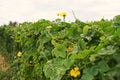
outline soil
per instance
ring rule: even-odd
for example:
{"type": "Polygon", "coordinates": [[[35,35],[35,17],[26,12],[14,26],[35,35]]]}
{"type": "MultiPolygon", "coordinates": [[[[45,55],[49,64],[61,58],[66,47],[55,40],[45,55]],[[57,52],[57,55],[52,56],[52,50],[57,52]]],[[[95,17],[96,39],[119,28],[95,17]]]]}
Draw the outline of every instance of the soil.
{"type": "Polygon", "coordinates": [[[5,71],[8,69],[7,63],[2,55],[0,55],[0,70],[5,71]]]}

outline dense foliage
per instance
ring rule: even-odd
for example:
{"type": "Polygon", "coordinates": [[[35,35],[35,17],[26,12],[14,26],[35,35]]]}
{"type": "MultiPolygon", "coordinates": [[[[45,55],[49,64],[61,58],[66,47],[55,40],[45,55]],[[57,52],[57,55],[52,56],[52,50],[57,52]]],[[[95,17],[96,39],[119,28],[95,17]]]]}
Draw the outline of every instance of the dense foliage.
{"type": "MultiPolygon", "coordinates": [[[[43,19],[33,23],[28,23],[26,22],[21,24],[15,25],[8,25],[4,27],[0,27],[0,47],[4,47],[5,50],[6,48],[7,55],[11,56],[10,57],[10,66],[6,74],[8,76],[4,76],[0,75],[0,76],[4,77],[4,79],[8,78],[8,80],[119,80],[120,76],[120,43],[120,26],[119,28],[120,20],[117,15],[112,21],[102,19],[99,21],[92,22],[88,22],[84,23],[79,20],[74,21],[76,22],[67,22],[57,19],[54,21],[45,20],[43,19]],[[117,23],[117,28],[116,26],[117,23]]],[[[6,51],[2,50],[0,51],[6,51]]]]}

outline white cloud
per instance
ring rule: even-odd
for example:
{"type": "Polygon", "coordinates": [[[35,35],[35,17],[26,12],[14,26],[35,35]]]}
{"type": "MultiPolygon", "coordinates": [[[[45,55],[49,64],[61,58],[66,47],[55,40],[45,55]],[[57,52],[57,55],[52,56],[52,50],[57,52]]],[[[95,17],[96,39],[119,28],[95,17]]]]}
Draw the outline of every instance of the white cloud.
{"type": "Polygon", "coordinates": [[[15,21],[21,22],[28,21],[33,21],[37,20],[41,18],[49,19],[53,19],[57,18],[56,13],[60,11],[67,11],[68,13],[67,19],[69,20],[73,19],[72,11],[70,10],[74,10],[75,13],[78,19],[85,21],[89,20],[97,20],[102,18],[103,17],[109,19],[113,18],[114,16],[119,14],[120,12],[120,8],[119,10],[120,4],[120,0],[68,0],[70,1],[66,0],[42,0],[44,1],[40,0],[0,0],[0,24],[3,24],[9,22],[10,20],[15,21]]]}

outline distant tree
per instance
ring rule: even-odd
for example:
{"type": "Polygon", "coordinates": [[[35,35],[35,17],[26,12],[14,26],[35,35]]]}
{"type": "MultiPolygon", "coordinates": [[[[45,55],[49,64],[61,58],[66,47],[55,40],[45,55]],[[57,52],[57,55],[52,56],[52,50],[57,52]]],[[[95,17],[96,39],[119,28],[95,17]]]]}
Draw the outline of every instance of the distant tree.
{"type": "Polygon", "coordinates": [[[118,15],[114,17],[113,20],[113,25],[116,27],[120,27],[120,15],[118,15]]]}
{"type": "Polygon", "coordinates": [[[16,22],[9,21],[9,24],[7,25],[12,26],[17,26],[19,24],[15,21],[16,22]]]}

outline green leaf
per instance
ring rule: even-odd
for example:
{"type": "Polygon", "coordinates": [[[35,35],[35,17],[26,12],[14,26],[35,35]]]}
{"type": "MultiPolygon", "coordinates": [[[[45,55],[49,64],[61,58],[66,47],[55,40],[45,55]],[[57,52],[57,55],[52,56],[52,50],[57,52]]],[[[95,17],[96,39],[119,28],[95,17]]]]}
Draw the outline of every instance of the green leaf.
{"type": "Polygon", "coordinates": [[[84,40],[83,39],[79,39],[78,42],[79,50],[84,50],[86,48],[86,44],[84,40]]]}
{"type": "Polygon", "coordinates": [[[72,59],[83,59],[89,55],[90,51],[86,49],[81,53],[77,54],[73,54],[69,57],[72,59]]]}
{"type": "Polygon", "coordinates": [[[87,25],[83,27],[83,34],[86,35],[88,33],[89,27],[88,25],[87,25]]]}
{"type": "Polygon", "coordinates": [[[65,74],[66,70],[71,69],[69,68],[73,65],[74,61],[74,60],[69,59],[55,58],[55,59],[48,61],[45,65],[43,69],[44,72],[46,77],[50,78],[50,80],[61,80],[62,76],[65,74]]]}
{"type": "Polygon", "coordinates": [[[83,71],[83,73],[82,80],[89,80],[87,79],[92,80],[93,80],[94,76],[96,76],[98,73],[98,67],[94,66],[90,68],[85,68],[83,71]]]}
{"type": "Polygon", "coordinates": [[[98,54],[95,54],[99,56],[100,55],[110,55],[115,53],[116,51],[116,49],[114,49],[114,46],[107,46],[106,48],[102,48],[99,52],[98,50],[98,54]]]}
{"type": "Polygon", "coordinates": [[[55,55],[55,57],[60,57],[65,58],[67,55],[66,49],[65,45],[61,44],[57,45],[52,51],[52,55],[55,55]]]}
{"type": "Polygon", "coordinates": [[[98,65],[97,65],[100,72],[105,72],[109,70],[110,69],[106,62],[103,60],[99,62],[98,65]]]}
{"type": "Polygon", "coordinates": [[[52,45],[54,45],[54,47],[57,47],[59,45],[53,38],[51,41],[52,45]]]}
{"type": "Polygon", "coordinates": [[[93,76],[89,74],[84,74],[81,79],[84,80],[93,80],[93,76]]]}

